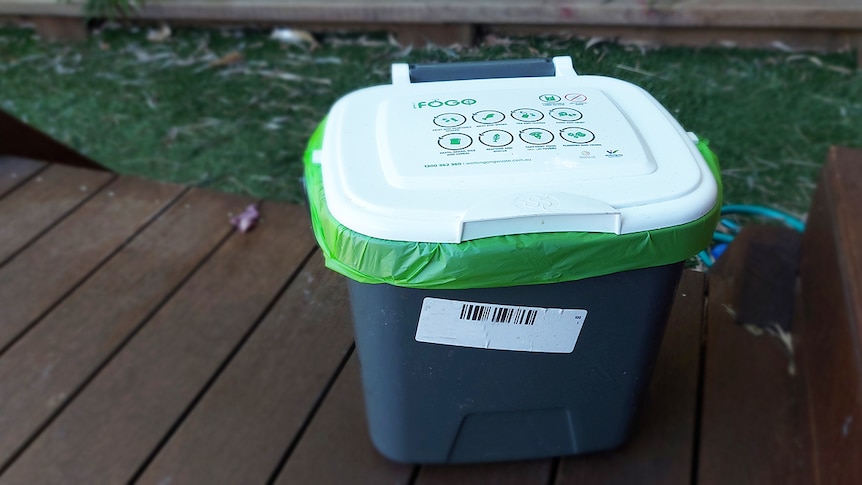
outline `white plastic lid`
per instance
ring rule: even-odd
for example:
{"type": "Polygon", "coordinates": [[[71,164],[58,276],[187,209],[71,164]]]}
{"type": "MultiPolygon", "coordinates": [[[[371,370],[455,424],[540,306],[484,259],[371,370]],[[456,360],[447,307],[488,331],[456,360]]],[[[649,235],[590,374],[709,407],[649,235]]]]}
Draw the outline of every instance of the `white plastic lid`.
{"type": "Polygon", "coordinates": [[[607,77],[577,76],[567,56],[553,59],[557,73],[552,77],[527,77],[410,83],[408,65],[393,64],[393,84],[362,89],[344,96],[333,107],[327,119],[321,152],[314,154],[314,160],[322,164],[323,184],[328,210],[342,225],[367,236],[400,241],[456,243],[481,237],[540,232],[599,232],[623,234],[684,224],[704,216],[716,202],[717,184],[693,139],[651,95],[633,84],[607,77]]]}

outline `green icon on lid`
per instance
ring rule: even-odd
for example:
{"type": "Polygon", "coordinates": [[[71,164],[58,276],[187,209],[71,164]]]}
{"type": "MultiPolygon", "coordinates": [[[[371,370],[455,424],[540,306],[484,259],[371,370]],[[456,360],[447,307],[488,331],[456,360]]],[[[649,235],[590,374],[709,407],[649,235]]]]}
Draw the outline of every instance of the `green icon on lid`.
{"type": "Polygon", "coordinates": [[[450,138],[450,145],[460,145],[461,143],[461,139],[459,138],[450,138]]]}

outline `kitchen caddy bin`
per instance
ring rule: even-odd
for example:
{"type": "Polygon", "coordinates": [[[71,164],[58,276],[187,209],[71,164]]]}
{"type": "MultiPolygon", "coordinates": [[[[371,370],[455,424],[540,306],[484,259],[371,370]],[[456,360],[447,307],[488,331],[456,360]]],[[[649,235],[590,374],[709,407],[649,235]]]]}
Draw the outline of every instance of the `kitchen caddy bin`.
{"type": "Polygon", "coordinates": [[[577,75],[569,58],[421,65],[393,64],[391,84],[358,90],[338,100],[312,137],[305,158],[305,178],[314,232],[329,268],[347,276],[370,435],[378,450],[393,460],[418,463],[472,462],[547,457],[610,449],[624,443],[648,383],[684,262],[709,244],[718,218],[721,192],[717,161],[704,142],[684,131],[667,110],[641,88],[614,78],[577,75]]]}

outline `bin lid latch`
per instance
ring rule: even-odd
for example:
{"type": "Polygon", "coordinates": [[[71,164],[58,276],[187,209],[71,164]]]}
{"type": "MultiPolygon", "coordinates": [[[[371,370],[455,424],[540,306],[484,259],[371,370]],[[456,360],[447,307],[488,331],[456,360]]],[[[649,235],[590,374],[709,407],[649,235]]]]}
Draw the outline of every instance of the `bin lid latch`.
{"type": "Polygon", "coordinates": [[[592,198],[563,193],[549,192],[547,193],[528,193],[503,196],[484,201],[469,208],[463,215],[461,226],[461,241],[501,235],[554,232],[593,232],[621,234],[622,219],[620,211],[607,203],[592,198]],[[511,209],[512,204],[518,209],[514,215],[511,209]]]}

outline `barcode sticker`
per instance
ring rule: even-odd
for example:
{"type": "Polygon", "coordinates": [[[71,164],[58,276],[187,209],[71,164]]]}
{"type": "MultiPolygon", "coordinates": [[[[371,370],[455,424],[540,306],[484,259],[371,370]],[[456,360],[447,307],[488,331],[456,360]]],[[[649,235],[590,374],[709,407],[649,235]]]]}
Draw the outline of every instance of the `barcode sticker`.
{"type": "Polygon", "coordinates": [[[423,301],[415,339],[420,342],[458,346],[502,350],[556,353],[572,353],[587,315],[587,310],[531,307],[502,305],[451,300],[427,297],[423,301]]]}

